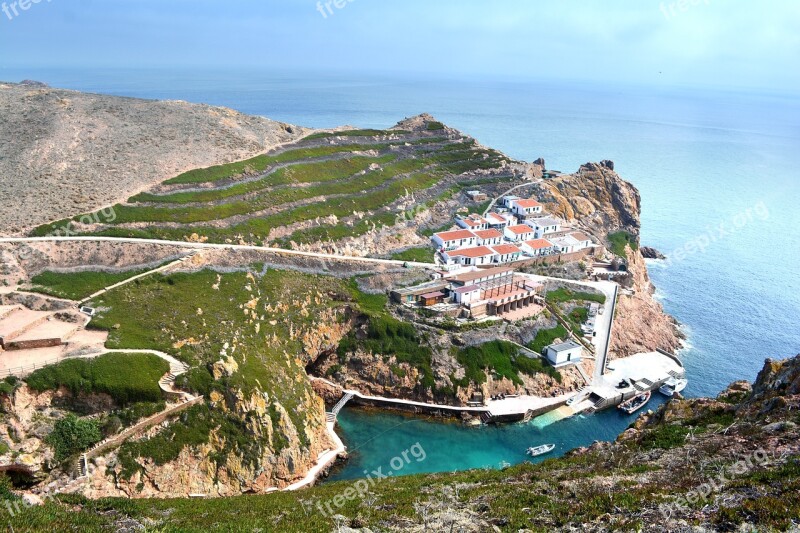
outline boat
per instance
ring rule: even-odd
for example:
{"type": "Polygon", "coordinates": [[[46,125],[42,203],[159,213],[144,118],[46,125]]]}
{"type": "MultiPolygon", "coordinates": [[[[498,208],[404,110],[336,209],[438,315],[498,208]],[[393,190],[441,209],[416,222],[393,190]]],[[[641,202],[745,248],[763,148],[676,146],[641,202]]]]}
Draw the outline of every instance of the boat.
{"type": "Polygon", "coordinates": [[[623,411],[627,414],[632,414],[639,410],[647,404],[651,397],[651,391],[646,391],[639,394],[619,405],[618,408],[623,411]]]}
{"type": "Polygon", "coordinates": [[[659,388],[659,392],[664,395],[668,397],[673,397],[675,393],[679,393],[683,391],[688,384],[688,380],[682,379],[671,378],[666,382],[659,388]]]}
{"type": "Polygon", "coordinates": [[[526,452],[530,456],[535,457],[551,452],[555,449],[555,444],[547,444],[528,448],[526,452]]]}

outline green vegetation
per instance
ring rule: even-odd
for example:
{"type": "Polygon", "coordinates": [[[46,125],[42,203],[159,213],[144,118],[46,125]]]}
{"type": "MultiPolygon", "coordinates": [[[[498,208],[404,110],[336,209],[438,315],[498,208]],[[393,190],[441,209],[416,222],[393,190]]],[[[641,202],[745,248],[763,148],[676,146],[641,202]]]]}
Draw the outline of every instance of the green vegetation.
{"type": "Polygon", "coordinates": [[[0,394],[9,395],[13,393],[18,383],[18,379],[13,376],[8,376],[0,382],[0,394]]]}
{"type": "Polygon", "coordinates": [[[633,251],[638,250],[638,239],[632,234],[625,231],[617,231],[619,232],[612,233],[607,236],[610,244],[610,251],[616,255],[623,258],[626,257],[625,250],[626,245],[629,245],[633,251]]]}
{"type": "Polygon", "coordinates": [[[554,378],[560,382],[561,378],[560,374],[548,365],[543,364],[540,359],[532,359],[519,354],[519,348],[511,342],[496,340],[486,343],[457,350],[456,359],[465,369],[465,377],[456,383],[464,388],[470,383],[481,384],[486,382],[485,370],[493,371],[497,379],[506,378],[518,385],[522,385],[522,380],[519,376],[520,372],[529,375],[544,373],[554,378]]]}
{"type": "Polygon", "coordinates": [[[432,121],[427,123],[426,128],[427,130],[432,131],[436,131],[443,130],[445,126],[440,122],[436,121],[432,121]]]}
{"type": "Polygon", "coordinates": [[[547,302],[552,304],[576,301],[595,302],[601,304],[601,305],[605,303],[606,299],[605,295],[601,293],[577,292],[567,288],[561,288],[548,292],[546,296],[547,302]]]}
{"type": "Polygon", "coordinates": [[[232,178],[246,174],[256,174],[265,171],[269,166],[278,164],[296,162],[314,158],[328,156],[336,154],[374,149],[384,149],[390,145],[345,145],[339,146],[306,147],[290,150],[274,155],[262,155],[243,161],[200,169],[194,169],[164,182],[168,185],[190,184],[214,182],[232,178]]]}
{"type": "Polygon", "coordinates": [[[227,416],[221,411],[205,405],[196,405],[181,413],[178,420],[150,439],[139,441],[128,441],[120,447],[118,456],[123,468],[123,476],[129,478],[142,467],[136,462],[136,458],[143,457],[151,459],[159,466],[175,460],[186,446],[197,446],[208,443],[212,432],[225,441],[225,447],[213,457],[218,460],[224,460],[226,453],[237,452],[246,464],[253,465],[257,460],[262,444],[258,439],[253,438],[243,421],[227,416]]]}
{"type": "Polygon", "coordinates": [[[391,259],[404,261],[428,263],[433,263],[435,251],[432,247],[428,246],[412,248],[392,254],[391,259]]]}
{"type": "Polygon", "coordinates": [[[534,340],[528,344],[528,348],[537,353],[542,353],[544,349],[558,339],[566,340],[570,334],[559,322],[554,328],[548,329],[540,329],[537,334],[534,340]]]}
{"type": "Polygon", "coordinates": [[[153,354],[118,354],[112,353],[93,359],[72,359],[35,371],[26,380],[29,387],[35,391],[54,390],[66,386],[73,394],[86,393],[105,393],[111,396],[117,403],[122,405],[144,401],[157,401],[161,399],[161,391],[157,382],[169,369],[169,365],[163,360],[153,354]]]}
{"type": "MultiPolygon", "coordinates": [[[[393,205],[412,194],[421,193],[427,195],[420,205],[431,207],[463,189],[456,175],[475,170],[499,167],[504,157],[496,151],[478,147],[474,141],[450,141],[444,137],[426,137],[408,142],[377,142],[369,136],[408,133],[399,131],[358,130],[334,135],[338,137],[362,137],[358,143],[338,146],[303,146],[277,154],[260,156],[244,161],[189,172],[165,182],[170,185],[209,183],[212,187],[195,190],[175,190],[167,194],[142,193],[114,207],[114,220],[98,217],[105,227],[94,233],[101,236],[174,240],[201,237],[211,242],[269,244],[288,247],[292,241],[302,244],[320,241],[336,241],[365,234],[373,229],[393,226],[407,214],[392,209],[393,205]],[[274,241],[269,240],[273,229],[313,220],[315,224],[274,241]],[[367,157],[356,155],[368,149],[384,155],[367,157]],[[251,180],[237,181],[242,175],[253,176],[251,180]],[[135,229],[130,225],[147,223],[135,229]],[[323,201],[310,201],[325,196],[323,201]]],[[[36,228],[32,235],[46,235],[61,227],[72,227],[71,231],[78,233],[73,224],[79,217],[36,228]]],[[[328,137],[334,134],[320,134],[310,139],[328,137]]]]}
{"type": "Polygon", "coordinates": [[[366,129],[356,129],[354,130],[347,130],[332,132],[321,132],[309,135],[303,138],[304,141],[311,140],[334,137],[356,137],[381,136],[395,134],[406,134],[410,132],[402,130],[388,130],[366,129]]]}
{"type": "Polygon", "coordinates": [[[147,270],[133,270],[122,272],[112,272],[93,271],[66,273],[46,271],[35,276],[31,279],[32,291],[56,297],[79,301],[106,287],[120,282],[145,272],[147,270]]]}
{"type": "Polygon", "coordinates": [[[349,354],[359,349],[375,354],[387,356],[394,356],[399,363],[406,363],[419,370],[422,374],[421,385],[425,388],[431,388],[435,386],[432,368],[432,354],[430,348],[423,345],[413,325],[408,323],[402,322],[387,315],[382,316],[370,316],[367,325],[366,338],[358,339],[355,333],[351,333],[340,341],[337,352],[340,361],[346,361],[349,354]]]}
{"type": "Polygon", "coordinates": [[[52,431],[45,440],[54,449],[56,461],[62,461],[84,451],[88,448],[102,439],[98,421],[93,419],[81,419],[73,414],[69,414],[56,422],[52,431]]]}

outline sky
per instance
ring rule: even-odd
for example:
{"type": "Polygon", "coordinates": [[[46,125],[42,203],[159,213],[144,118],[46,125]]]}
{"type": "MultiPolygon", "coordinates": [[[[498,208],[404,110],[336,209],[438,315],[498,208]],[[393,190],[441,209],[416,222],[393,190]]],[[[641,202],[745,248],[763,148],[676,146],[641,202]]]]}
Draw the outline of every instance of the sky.
{"type": "Polygon", "coordinates": [[[800,93],[800,3],[796,0],[627,0],[255,0],[0,0],[0,78],[4,69],[37,68],[231,68],[407,74],[460,78],[553,79],[766,88],[781,92],[800,93]]]}

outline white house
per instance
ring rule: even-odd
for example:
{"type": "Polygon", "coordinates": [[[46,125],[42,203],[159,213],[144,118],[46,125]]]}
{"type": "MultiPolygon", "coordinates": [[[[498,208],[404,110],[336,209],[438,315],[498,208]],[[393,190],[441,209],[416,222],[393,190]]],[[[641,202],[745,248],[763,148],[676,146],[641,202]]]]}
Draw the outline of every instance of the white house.
{"type": "Polygon", "coordinates": [[[538,239],[541,238],[546,238],[547,235],[560,232],[562,224],[560,220],[550,217],[541,217],[530,219],[525,221],[525,224],[529,225],[534,231],[534,237],[538,239]]]}
{"type": "Polygon", "coordinates": [[[579,250],[587,248],[594,246],[594,244],[590,237],[582,232],[573,232],[568,235],[573,238],[579,242],[578,248],[579,250]]]}
{"type": "Polygon", "coordinates": [[[539,202],[533,199],[517,199],[510,202],[510,211],[519,218],[523,219],[533,215],[542,213],[543,207],[539,202]]]}
{"type": "Polygon", "coordinates": [[[518,260],[522,254],[522,250],[518,246],[511,244],[503,244],[490,247],[496,254],[494,261],[497,263],[506,263],[518,260]]]}
{"type": "Polygon", "coordinates": [[[456,302],[465,305],[469,304],[473,302],[479,301],[481,294],[481,288],[477,285],[466,285],[468,286],[458,287],[453,291],[456,302]]]}
{"type": "Polygon", "coordinates": [[[554,244],[550,241],[546,239],[533,239],[521,243],[520,246],[526,254],[536,257],[549,255],[556,252],[554,244]]]}
{"type": "Polygon", "coordinates": [[[570,235],[565,236],[551,239],[551,241],[556,248],[558,253],[563,254],[573,253],[582,249],[579,241],[570,235]]]}
{"type": "Polygon", "coordinates": [[[528,225],[523,224],[519,225],[511,226],[504,229],[504,235],[507,239],[515,242],[526,241],[534,238],[534,229],[528,225]]]}
{"type": "Polygon", "coordinates": [[[575,364],[580,363],[582,359],[583,347],[577,342],[571,340],[560,344],[555,344],[548,346],[545,350],[545,354],[552,365],[557,367],[569,364],[575,364]]]}
{"type": "Polygon", "coordinates": [[[431,240],[437,249],[446,250],[450,250],[462,247],[471,246],[476,246],[477,236],[471,231],[462,229],[437,233],[432,236],[431,240]]]}
{"type": "Polygon", "coordinates": [[[511,215],[492,212],[488,214],[486,218],[489,222],[489,228],[493,229],[497,229],[501,231],[505,228],[509,226],[514,225],[514,220],[511,215]]]}
{"type": "Polygon", "coordinates": [[[474,214],[470,214],[466,217],[456,216],[456,222],[459,227],[473,231],[489,229],[489,221],[480,215],[474,214]]]}
{"type": "Polygon", "coordinates": [[[516,200],[522,199],[518,196],[512,195],[506,195],[501,199],[500,204],[503,207],[510,209],[511,207],[511,203],[516,200]]]}
{"type": "Polygon", "coordinates": [[[475,231],[474,233],[477,238],[477,246],[487,246],[498,245],[502,243],[503,238],[503,234],[496,229],[486,229],[488,230],[475,231]]]}
{"type": "Polygon", "coordinates": [[[457,264],[465,266],[472,266],[487,265],[493,263],[496,253],[488,247],[482,246],[466,248],[441,252],[442,257],[447,265],[457,264]]]}

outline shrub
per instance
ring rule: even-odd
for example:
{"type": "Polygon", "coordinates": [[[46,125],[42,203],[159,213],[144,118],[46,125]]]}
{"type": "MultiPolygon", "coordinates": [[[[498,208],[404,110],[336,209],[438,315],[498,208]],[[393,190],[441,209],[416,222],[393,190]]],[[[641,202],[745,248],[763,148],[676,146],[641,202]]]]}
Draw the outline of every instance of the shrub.
{"type": "Polygon", "coordinates": [[[540,329],[537,333],[535,339],[528,344],[528,348],[537,353],[541,354],[545,348],[551,344],[557,339],[566,339],[569,334],[567,330],[559,322],[556,327],[549,329],[540,329]]]}
{"type": "Polygon", "coordinates": [[[54,449],[56,460],[62,461],[86,449],[92,445],[100,441],[102,437],[98,421],[89,419],[81,419],[72,413],[56,422],[53,430],[46,439],[47,443],[54,449]]]}
{"type": "Polygon", "coordinates": [[[638,250],[638,239],[632,234],[625,231],[619,231],[608,235],[608,240],[610,244],[610,250],[616,255],[623,258],[626,256],[625,251],[626,245],[629,245],[633,251],[638,250]]]}
{"type": "Polygon", "coordinates": [[[30,388],[37,391],[56,390],[62,386],[67,388],[75,395],[82,393],[107,393],[119,404],[123,405],[142,401],[155,402],[161,400],[162,394],[157,381],[169,370],[169,365],[157,356],[150,354],[116,354],[112,353],[93,359],[73,359],[38,370],[25,379],[30,388]]]}

